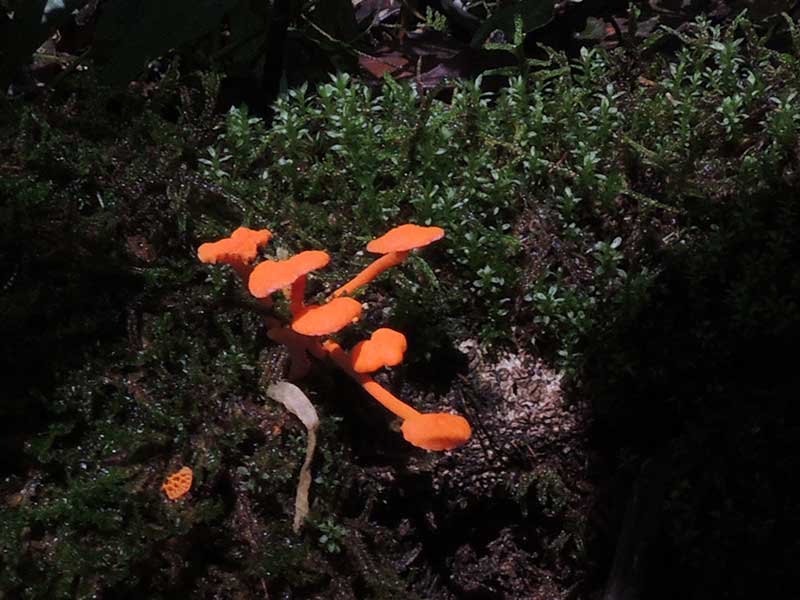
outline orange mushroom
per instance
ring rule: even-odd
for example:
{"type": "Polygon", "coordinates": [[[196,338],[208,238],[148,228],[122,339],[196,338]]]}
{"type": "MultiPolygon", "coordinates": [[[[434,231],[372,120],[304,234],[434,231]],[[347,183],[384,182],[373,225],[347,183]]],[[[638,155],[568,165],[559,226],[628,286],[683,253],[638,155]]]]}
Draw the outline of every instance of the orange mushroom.
{"type": "MultiPolygon", "coordinates": [[[[438,413],[421,413],[389,392],[366,374],[385,366],[393,366],[401,363],[408,343],[402,333],[386,328],[377,329],[369,339],[356,345],[352,359],[333,339],[320,344],[317,337],[337,332],[360,317],[362,307],[360,302],[342,295],[349,294],[371,281],[385,270],[403,261],[413,249],[422,247],[442,238],[446,234],[442,228],[407,224],[395,228],[366,245],[368,251],[383,254],[354,278],[334,292],[330,301],[323,305],[305,306],[304,295],[308,273],[327,265],[331,259],[327,253],[320,251],[305,251],[283,261],[267,260],[252,269],[259,248],[269,242],[273,234],[267,230],[256,230],[240,227],[228,238],[200,245],[197,256],[205,263],[228,263],[241,275],[253,296],[269,303],[271,294],[287,287],[293,321],[290,326],[284,326],[276,319],[267,317],[268,336],[289,349],[292,366],[290,378],[301,378],[310,368],[308,352],[319,358],[327,355],[381,404],[404,421],[402,428],[404,438],[413,445],[430,450],[448,450],[464,444],[472,434],[469,422],[457,415],[438,413]]],[[[168,477],[161,488],[171,501],[182,497],[191,489],[193,474],[189,467],[184,467],[168,477]]]]}
{"type": "Polygon", "coordinates": [[[296,315],[291,327],[297,333],[308,336],[320,336],[335,333],[359,318],[361,313],[362,307],[361,303],[351,298],[336,298],[323,305],[316,305],[305,307],[296,315]]]}
{"type": "Polygon", "coordinates": [[[268,337],[286,347],[289,351],[290,363],[289,379],[296,380],[306,375],[310,369],[310,363],[307,352],[320,359],[328,355],[319,343],[318,336],[327,335],[337,332],[359,318],[362,310],[361,303],[351,298],[337,298],[323,305],[303,306],[297,313],[292,325],[284,328],[277,319],[267,318],[268,337]]]}
{"type": "Polygon", "coordinates": [[[268,229],[255,230],[244,227],[239,227],[229,237],[213,242],[204,243],[199,246],[197,253],[199,260],[204,263],[215,264],[221,263],[230,265],[246,283],[252,269],[251,264],[257,256],[259,248],[264,246],[272,239],[272,234],[268,229]]]}
{"type": "Polygon", "coordinates": [[[272,293],[290,286],[290,310],[293,316],[297,314],[304,308],[304,296],[307,276],[310,272],[324,267],[330,262],[330,256],[324,251],[304,251],[285,260],[278,261],[268,260],[261,263],[254,268],[249,278],[248,287],[252,295],[258,298],[268,298],[272,293]]]}
{"type": "Polygon", "coordinates": [[[326,340],[322,345],[336,365],[340,368],[358,383],[379,402],[394,414],[404,419],[419,415],[421,413],[386,390],[365,373],[358,373],[353,368],[351,358],[343,348],[336,342],[332,340],[326,340]]]}
{"type": "Polygon", "coordinates": [[[427,245],[444,237],[446,231],[439,227],[427,227],[411,224],[404,224],[393,229],[382,236],[370,242],[367,246],[368,252],[379,253],[385,255],[370,264],[356,276],[333,293],[331,297],[338,297],[345,294],[350,295],[357,289],[369,283],[384,271],[404,261],[410,251],[427,245]]]}
{"type": "Polygon", "coordinates": [[[370,373],[386,366],[396,366],[402,362],[404,353],[407,348],[407,342],[405,336],[400,332],[387,328],[381,328],[374,331],[369,339],[358,343],[351,351],[353,369],[360,373],[370,373]]]}
{"type": "Polygon", "coordinates": [[[471,435],[471,429],[467,421],[462,416],[440,413],[421,413],[392,394],[366,374],[354,370],[350,356],[334,340],[327,340],[323,346],[333,361],[375,399],[391,412],[405,421],[401,427],[404,439],[413,445],[428,450],[449,450],[464,444],[471,435]]]}
{"type": "Polygon", "coordinates": [[[288,380],[297,380],[302,378],[310,372],[311,364],[308,353],[319,359],[325,358],[327,353],[321,346],[317,338],[303,335],[292,330],[290,326],[284,326],[282,322],[274,317],[266,317],[265,323],[268,329],[267,336],[274,341],[286,347],[289,353],[290,365],[288,380]]]}
{"type": "Polygon", "coordinates": [[[168,476],[161,488],[170,500],[177,500],[187,494],[191,487],[193,480],[193,472],[191,468],[185,466],[176,472],[168,476]]]}
{"type": "Polygon", "coordinates": [[[405,420],[401,427],[404,439],[413,445],[434,451],[449,450],[463,445],[471,437],[471,428],[467,420],[458,415],[442,413],[420,413],[405,420]]]}

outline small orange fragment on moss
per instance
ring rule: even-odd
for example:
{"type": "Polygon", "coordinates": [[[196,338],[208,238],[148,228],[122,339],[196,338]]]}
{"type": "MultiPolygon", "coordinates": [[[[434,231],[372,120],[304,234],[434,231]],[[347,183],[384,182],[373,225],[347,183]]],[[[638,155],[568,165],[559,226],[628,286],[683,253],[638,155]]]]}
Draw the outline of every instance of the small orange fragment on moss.
{"type": "Polygon", "coordinates": [[[193,479],[193,473],[190,467],[184,467],[179,470],[168,477],[161,488],[170,500],[176,500],[184,496],[190,490],[193,479]]]}

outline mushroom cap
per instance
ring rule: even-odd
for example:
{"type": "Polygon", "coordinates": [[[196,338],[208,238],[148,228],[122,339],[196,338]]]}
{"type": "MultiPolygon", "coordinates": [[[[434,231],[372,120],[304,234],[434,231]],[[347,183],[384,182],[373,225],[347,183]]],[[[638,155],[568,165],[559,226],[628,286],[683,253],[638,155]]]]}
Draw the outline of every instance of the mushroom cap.
{"type": "Polygon", "coordinates": [[[161,488],[170,500],[175,500],[180,498],[186,494],[191,487],[193,479],[193,473],[191,468],[185,466],[168,477],[161,488]]]}
{"type": "Polygon", "coordinates": [[[395,366],[402,362],[404,353],[407,348],[407,340],[402,333],[389,328],[381,328],[373,332],[369,340],[360,341],[352,350],[351,354],[353,369],[359,373],[369,373],[377,370],[385,366],[395,366]]]}
{"type": "Polygon", "coordinates": [[[327,335],[340,330],[360,317],[362,306],[360,302],[348,297],[338,297],[323,305],[312,305],[304,308],[296,317],[291,325],[292,329],[298,333],[309,336],[327,335]]]}
{"type": "Polygon", "coordinates": [[[461,416],[443,413],[422,413],[405,420],[401,427],[404,439],[413,445],[424,449],[437,451],[453,449],[464,444],[471,437],[471,428],[468,422],[461,416]]]}
{"type": "Polygon", "coordinates": [[[261,262],[253,270],[249,278],[248,287],[252,295],[258,298],[263,298],[294,283],[300,277],[325,266],[329,263],[330,257],[325,251],[304,251],[285,260],[277,261],[269,260],[261,262]]]}
{"type": "Polygon", "coordinates": [[[268,229],[255,230],[244,227],[239,227],[228,238],[224,238],[215,242],[204,243],[199,246],[197,253],[200,261],[208,264],[239,262],[249,263],[256,259],[258,248],[266,245],[272,237],[272,233],[268,229]]]}
{"type": "Polygon", "coordinates": [[[435,226],[427,227],[411,224],[404,224],[393,229],[382,236],[368,243],[367,248],[369,252],[384,254],[392,252],[399,252],[406,251],[425,246],[444,237],[445,233],[444,229],[435,226]]]}

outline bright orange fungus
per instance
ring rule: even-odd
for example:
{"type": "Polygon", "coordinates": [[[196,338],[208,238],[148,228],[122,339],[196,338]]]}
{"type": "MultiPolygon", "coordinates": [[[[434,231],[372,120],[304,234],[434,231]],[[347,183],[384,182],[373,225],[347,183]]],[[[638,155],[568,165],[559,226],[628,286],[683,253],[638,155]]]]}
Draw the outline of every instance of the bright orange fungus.
{"type": "Polygon", "coordinates": [[[184,467],[169,476],[168,476],[161,488],[170,500],[176,500],[184,496],[190,490],[193,479],[193,473],[191,468],[184,467]]]}

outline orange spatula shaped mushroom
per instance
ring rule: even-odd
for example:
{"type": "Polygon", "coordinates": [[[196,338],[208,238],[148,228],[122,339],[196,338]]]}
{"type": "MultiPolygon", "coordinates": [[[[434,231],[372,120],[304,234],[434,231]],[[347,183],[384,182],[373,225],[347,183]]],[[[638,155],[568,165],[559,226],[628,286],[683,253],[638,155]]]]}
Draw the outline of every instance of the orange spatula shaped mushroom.
{"type": "Polygon", "coordinates": [[[325,267],[330,262],[330,257],[325,251],[304,251],[285,260],[276,261],[272,260],[263,261],[254,268],[249,278],[248,287],[252,295],[258,298],[265,298],[279,290],[290,287],[290,310],[293,316],[299,313],[304,307],[304,298],[307,276],[311,272],[325,267]]]}
{"type": "Polygon", "coordinates": [[[438,451],[454,449],[467,442],[471,435],[471,428],[468,422],[461,416],[443,413],[421,413],[389,392],[367,374],[359,372],[355,369],[353,360],[339,344],[332,340],[327,340],[323,346],[333,361],[375,399],[390,411],[404,421],[401,428],[405,440],[415,446],[428,450],[438,451]]]}
{"type": "Polygon", "coordinates": [[[369,283],[384,271],[403,262],[411,250],[425,246],[444,237],[446,231],[439,227],[427,227],[411,224],[404,224],[393,229],[382,236],[370,242],[366,247],[369,252],[383,254],[383,256],[370,264],[355,277],[335,291],[332,296],[350,295],[357,289],[369,283]]]}
{"type": "Polygon", "coordinates": [[[214,242],[205,243],[199,246],[197,253],[201,262],[212,264],[225,263],[233,268],[246,284],[252,268],[251,264],[256,259],[259,248],[264,246],[272,239],[272,234],[268,229],[255,230],[244,227],[238,227],[228,238],[224,238],[214,242]]]}

